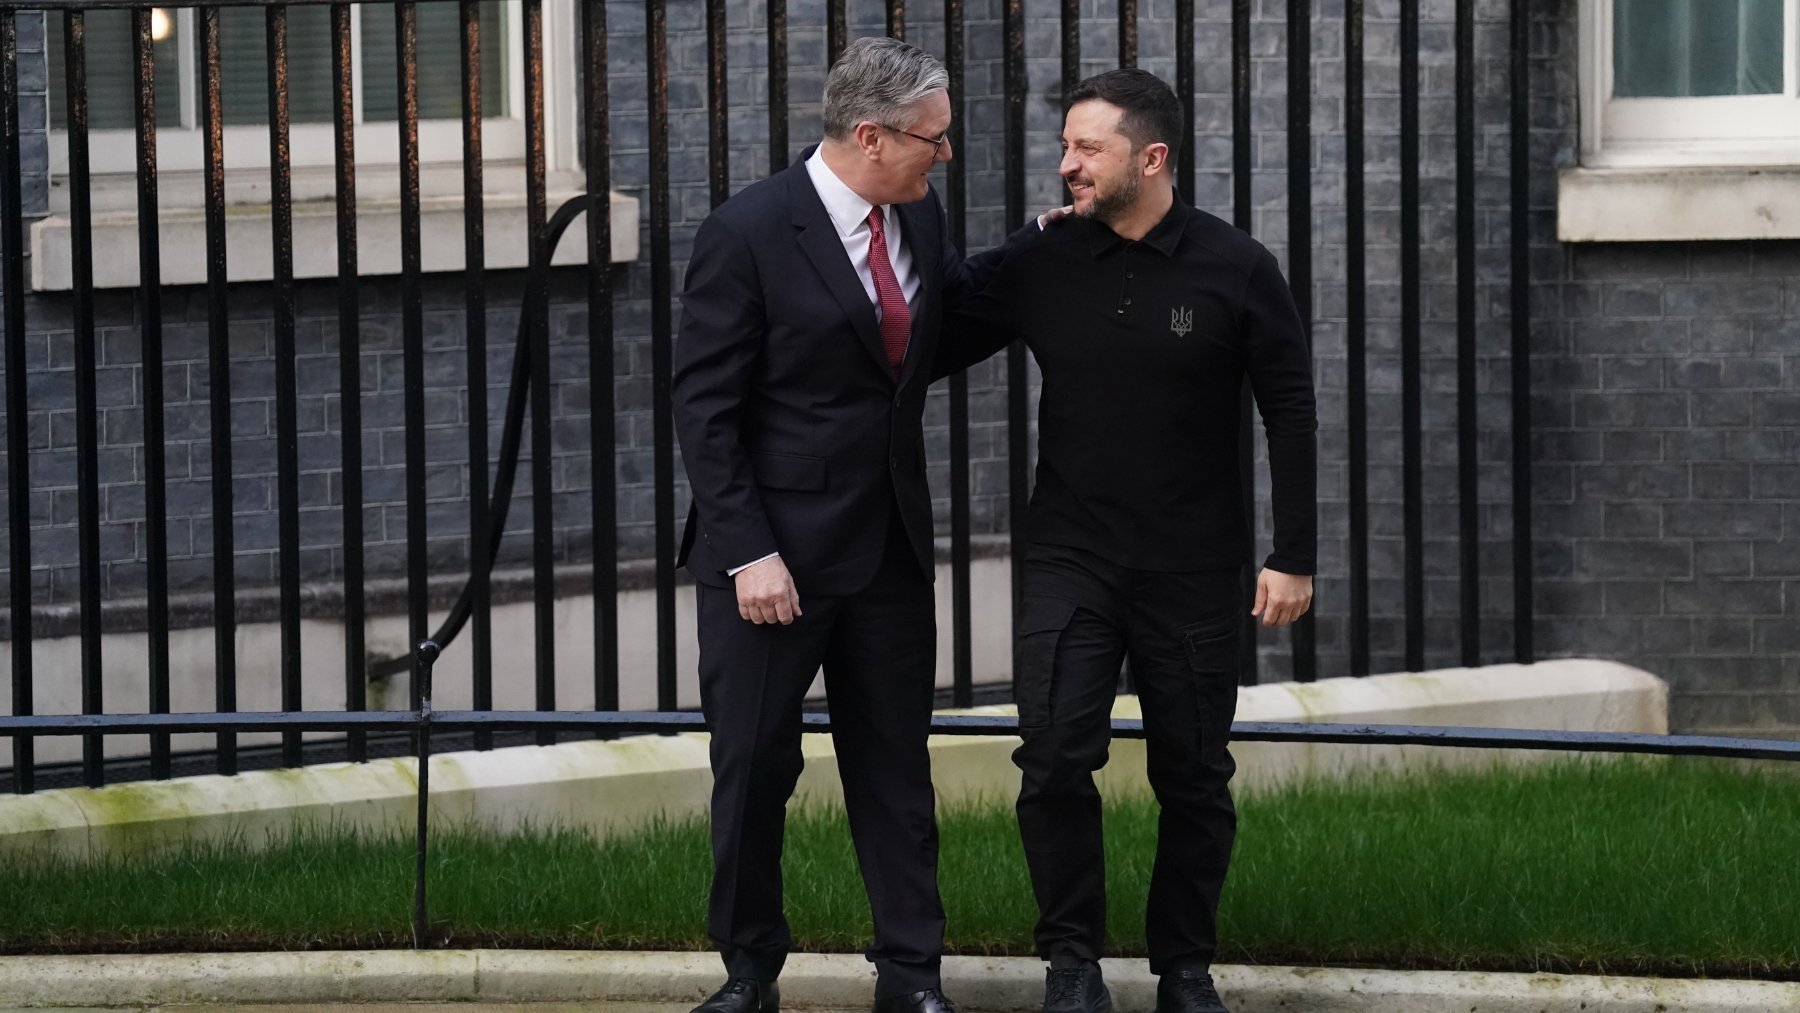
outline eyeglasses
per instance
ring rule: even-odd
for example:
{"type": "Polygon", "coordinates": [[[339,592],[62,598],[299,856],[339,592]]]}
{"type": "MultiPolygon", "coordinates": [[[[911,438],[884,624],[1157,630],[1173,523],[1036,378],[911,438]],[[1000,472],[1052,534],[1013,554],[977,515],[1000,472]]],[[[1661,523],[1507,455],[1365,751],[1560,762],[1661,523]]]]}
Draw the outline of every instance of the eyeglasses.
{"type": "Polygon", "coordinates": [[[947,132],[935,139],[907,131],[890,125],[879,124],[885,129],[910,137],[928,144],[932,145],[934,150],[933,155],[935,159],[943,145],[947,143],[947,132]]]}

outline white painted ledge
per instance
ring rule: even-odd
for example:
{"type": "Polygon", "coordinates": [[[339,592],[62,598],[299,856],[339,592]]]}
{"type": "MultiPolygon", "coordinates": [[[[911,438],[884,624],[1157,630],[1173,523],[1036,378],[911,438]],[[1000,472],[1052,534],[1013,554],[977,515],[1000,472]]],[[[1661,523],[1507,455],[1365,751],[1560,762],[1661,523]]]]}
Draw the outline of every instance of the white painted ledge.
{"type": "MultiPolygon", "coordinates": [[[[164,285],[195,285],[207,282],[206,222],[202,206],[164,208],[159,217],[161,279],[164,285]]],[[[226,208],[227,275],[232,283],[273,279],[272,222],[269,205],[233,205],[226,208]]],[[[139,286],[138,228],[136,211],[95,212],[92,219],[94,285],[101,289],[139,286]]],[[[338,276],[336,207],[332,200],[296,201],[292,216],[294,273],[298,279],[338,276]]],[[[358,266],[360,276],[398,275],[401,269],[401,214],[398,199],[359,200],[357,212],[358,266]]],[[[460,196],[424,197],[420,209],[422,268],[427,273],[460,271],[465,267],[463,202],[460,196]]],[[[528,266],[526,197],[522,194],[492,194],[484,198],[485,266],[493,270],[528,266]]],[[[56,214],[31,225],[32,287],[35,291],[69,291],[73,286],[73,226],[68,214],[56,214]]],[[[634,261],[639,255],[639,202],[617,191],[610,193],[612,262],[634,261]]],[[[584,215],[574,220],[551,259],[554,266],[586,262],[584,215]]],[[[548,194],[550,211],[578,193],[571,190],[548,194]]]]}
{"type": "Polygon", "coordinates": [[[1557,234],[1562,242],[1634,242],[1800,238],[1800,167],[1676,168],[1569,168],[1558,173],[1557,234]]]}
{"type": "MultiPolygon", "coordinates": [[[[207,776],[0,797],[0,856],[19,858],[52,853],[81,858],[148,852],[190,841],[235,838],[257,845],[308,822],[406,831],[415,817],[415,761],[397,758],[225,776],[207,776]]],[[[1251,687],[1240,692],[1239,720],[1431,724],[1662,733],[1667,731],[1667,689],[1656,677],[1620,664],[1587,660],[1564,661],[1251,687]]],[[[510,829],[524,824],[577,826],[605,835],[628,831],[658,817],[686,818],[705,815],[711,788],[707,735],[682,734],[444,754],[432,758],[432,811],[435,824],[510,829]]],[[[1300,777],[1334,777],[1366,769],[1533,761],[1560,754],[1419,746],[1241,743],[1233,745],[1239,790],[1263,788],[1300,777]]],[[[1009,757],[1017,739],[1007,736],[940,736],[932,738],[933,774],[941,805],[1013,799],[1020,778],[1009,757]]],[[[802,742],[806,763],[796,794],[821,803],[842,797],[830,737],[810,734],[802,742]]],[[[1117,741],[1099,780],[1104,793],[1147,793],[1142,741],[1117,741]]],[[[1113,713],[1118,717],[1140,717],[1136,698],[1121,697],[1113,713]]],[[[1011,708],[982,708],[976,712],[1007,713],[1011,708]]]]}
{"type": "MultiPolygon", "coordinates": [[[[403,1003],[408,1002],[663,1004],[649,1009],[684,1010],[717,987],[721,969],[713,952],[403,950],[203,954],[0,957],[0,993],[10,1005],[27,1008],[247,1004],[403,1003]]],[[[1581,1010],[1587,1013],[1786,1013],[1800,1007],[1800,983],[1694,979],[1690,980],[1538,974],[1220,965],[1213,968],[1220,990],[1239,1013],[1429,1013],[1474,1010],[1484,1013],[1541,1013],[1546,1010],[1581,1010]]],[[[988,1013],[1036,1011],[1042,1003],[1044,964],[1035,958],[952,956],[943,959],[944,990],[966,1009],[988,1013]]],[[[874,986],[874,969],[860,954],[790,954],[781,979],[783,999],[799,1008],[866,1008],[874,986]]],[[[1117,1008],[1148,1009],[1153,1005],[1156,981],[1142,959],[1107,959],[1101,963],[1117,1008]]]]}

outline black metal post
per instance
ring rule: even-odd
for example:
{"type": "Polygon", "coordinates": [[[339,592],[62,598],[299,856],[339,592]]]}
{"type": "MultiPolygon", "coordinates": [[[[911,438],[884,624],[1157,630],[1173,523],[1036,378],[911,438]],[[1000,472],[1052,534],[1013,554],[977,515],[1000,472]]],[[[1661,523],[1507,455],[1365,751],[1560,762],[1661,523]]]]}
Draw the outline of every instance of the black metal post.
{"type": "Polygon", "coordinates": [[[1512,504],[1514,660],[1521,663],[1535,662],[1532,515],[1530,367],[1531,312],[1530,229],[1530,6],[1527,0],[1511,0],[1510,180],[1512,472],[1512,504]]]}
{"type": "MultiPolygon", "coordinates": [[[[280,594],[280,685],[283,710],[298,711],[303,705],[300,628],[299,524],[296,329],[296,300],[292,227],[289,70],[288,65],[288,11],[286,5],[274,5],[265,12],[268,60],[273,281],[273,343],[276,394],[278,547],[280,594]]],[[[298,766],[302,761],[300,734],[283,733],[283,765],[298,766]]]]}
{"type": "MultiPolygon", "coordinates": [[[[205,159],[209,384],[214,624],[214,708],[221,713],[236,711],[234,523],[233,514],[230,351],[227,300],[227,264],[222,84],[219,7],[200,9],[201,85],[205,159]]],[[[236,735],[223,729],[216,738],[217,773],[228,776],[237,772],[236,735]]]]}
{"type": "MultiPolygon", "coordinates": [[[[472,702],[477,709],[490,709],[493,701],[491,603],[488,530],[490,514],[488,424],[487,307],[485,273],[485,245],[480,7],[478,0],[460,0],[464,222],[464,296],[467,339],[466,362],[469,414],[469,533],[472,702]]],[[[478,731],[474,740],[476,750],[492,748],[492,733],[478,731]]]]}
{"type": "MultiPolygon", "coordinates": [[[[7,424],[7,467],[12,714],[21,717],[33,715],[33,691],[29,475],[30,450],[27,395],[26,330],[24,265],[25,259],[19,114],[18,49],[16,11],[0,9],[0,295],[4,300],[7,424]]],[[[34,742],[28,735],[13,736],[13,788],[20,795],[34,791],[34,742]]]]}
{"type": "MultiPolygon", "coordinates": [[[[969,498],[969,407],[967,371],[959,371],[949,379],[951,532],[953,705],[966,708],[973,703],[971,540],[969,498]]],[[[944,0],[945,63],[950,77],[949,97],[952,104],[952,117],[948,136],[956,157],[946,167],[947,214],[952,242],[961,250],[967,250],[967,178],[963,155],[966,78],[964,12],[962,0],[944,0]]]]}
{"type": "MultiPolygon", "coordinates": [[[[677,706],[674,507],[674,449],[672,390],[673,349],[669,173],[668,59],[666,0],[648,0],[647,65],[650,111],[650,163],[651,317],[653,406],[653,463],[657,600],[657,697],[659,709],[670,710],[677,706]]],[[[833,0],[840,20],[842,0],[833,0]]]]}
{"type": "MultiPolygon", "coordinates": [[[[86,84],[86,22],[83,10],[64,10],[64,34],[68,121],[67,135],[72,236],[73,314],[74,327],[80,628],[80,668],[82,711],[86,714],[103,714],[99,517],[97,362],[94,301],[88,94],[86,84]]],[[[104,783],[103,738],[96,734],[83,739],[83,775],[86,786],[99,787],[104,783]]]]}
{"type": "MultiPolygon", "coordinates": [[[[1288,75],[1287,172],[1288,196],[1288,278],[1306,334],[1309,353],[1312,346],[1313,295],[1311,152],[1311,0],[1289,0],[1287,16],[1288,75]]],[[[1291,639],[1293,679],[1302,683],[1316,680],[1315,608],[1293,623],[1291,639]]]]}
{"type": "Polygon", "coordinates": [[[587,178],[587,256],[590,440],[591,473],[593,477],[591,523],[595,609],[594,630],[596,708],[608,711],[619,707],[619,673],[617,584],[616,430],[613,373],[614,353],[610,197],[610,135],[606,6],[603,0],[589,0],[583,4],[583,41],[586,124],[584,155],[587,178]]]}
{"type": "MultiPolygon", "coordinates": [[[[544,114],[544,65],[542,0],[524,0],[526,87],[525,127],[527,144],[527,222],[531,279],[524,309],[529,329],[530,375],[535,707],[545,711],[556,709],[554,582],[553,452],[548,323],[548,266],[550,251],[545,232],[547,212],[547,159],[544,114]]],[[[555,732],[539,730],[538,745],[554,744],[555,732]]]]}
{"type": "MultiPolygon", "coordinates": [[[[362,458],[361,365],[353,85],[352,4],[333,3],[331,13],[333,49],[334,128],[336,185],[336,226],[338,242],[338,334],[340,402],[340,449],[342,466],[344,555],[345,695],[347,710],[366,710],[363,487],[362,458]]],[[[349,759],[359,762],[367,758],[366,735],[352,732],[346,741],[349,759]]]]}
{"type": "MultiPolygon", "coordinates": [[[[141,356],[143,383],[143,444],[145,457],[149,705],[152,712],[165,713],[170,709],[169,605],[166,462],[164,411],[163,342],[159,235],[157,229],[139,229],[141,356]]],[[[158,194],[155,83],[151,10],[137,7],[131,13],[134,39],[133,60],[137,85],[134,105],[137,152],[138,221],[158,221],[158,194]]],[[[171,774],[170,741],[166,735],[151,738],[151,777],[166,780],[171,774]]]]}
{"type": "Polygon", "coordinates": [[[1460,568],[1461,663],[1466,667],[1478,666],[1481,657],[1479,488],[1478,483],[1479,459],[1477,409],[1475,215],[1474,0],[1456,0],[1455,12],[1456,226],[1457,408],[1460,568]]]}
{"type": "MultiPolygon", "coordinates": [[[[1008,501],[1012,614],[1018,617],[1022,604],[1024,563],[1026,551],[1026,523],[1030,485],[1029,393],[1026,349],[1017,339],[1006,350],[1009,494],[1008,501]]],[[[1005,228],[1009,231],[1019,226],[1024,216],[1025,104],[1027,87],[1023,0],[1003,0],[1004,70],[1003,74],[1005,158],[1004,183],[1005,228]]],[[[1015,641],[1013,670],[1021,668],[1015,641]]]]}
{"type": "Polygon", "coordinates": [[[1424,613],[1422,461],[1422,413],[1420,190],[1419,156],[1420,138],[1419,101],[1419,12],[1417,3],[1401,4],[1400,43],[1401,134],[1400,139],[1401,183],[1402,392],[1404,531],[1405,669],[1418,672],[1424,668],[1424,613]]]}
{"type": "Polygon", "coordinates": [[[439,647],[433,640],[425,639],[417,643],[414,653],[418,704],[416,710],[415,750],[417,770],[415,873],[412,912],[413,948],[418,949],[426,948],[428,925],[427,902],[427,874],[432,710],[432,675],[434,664],[440,653],[439,647]]]}
{"type": "Polygon", "coordinates": [[[1366,367],[1367,293],[1365,204],[1364,0],[1346,0],[1345,25],[1346,283],[1346,384],[1348,445],[1349,667],[1352,676],[1369,675],[1370,659],[1368,544],[1368,472],[1366,367]]]}

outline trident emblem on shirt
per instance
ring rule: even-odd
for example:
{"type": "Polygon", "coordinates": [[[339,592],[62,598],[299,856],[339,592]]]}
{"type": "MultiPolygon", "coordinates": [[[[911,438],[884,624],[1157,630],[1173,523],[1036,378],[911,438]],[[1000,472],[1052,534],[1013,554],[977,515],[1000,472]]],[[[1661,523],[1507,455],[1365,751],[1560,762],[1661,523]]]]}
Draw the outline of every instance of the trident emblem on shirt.
{"type": "Polygon", "coordinates": [[[1192,330],[1192,308],[1176,308],[1171,311],[1171,330],[1178,337],[1184,337],[1192,330]]]}

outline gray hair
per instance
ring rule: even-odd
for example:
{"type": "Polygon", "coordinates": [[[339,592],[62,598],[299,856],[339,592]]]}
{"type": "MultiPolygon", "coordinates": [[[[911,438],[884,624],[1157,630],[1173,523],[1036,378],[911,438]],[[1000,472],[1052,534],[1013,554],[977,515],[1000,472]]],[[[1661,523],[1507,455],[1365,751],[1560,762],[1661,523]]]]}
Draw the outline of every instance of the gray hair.
{"type": "Polygon", "coordinates": [[[834,140],[845,140],[858,122],[869,121],[892,127],[902,126],[913,105],[935,93],[948,90],[949,78],[944,66],[931,55],[910,44],[887,37],[862,37],[849,44],[828,75],[824,91],[824,135],[834,140]]]}

